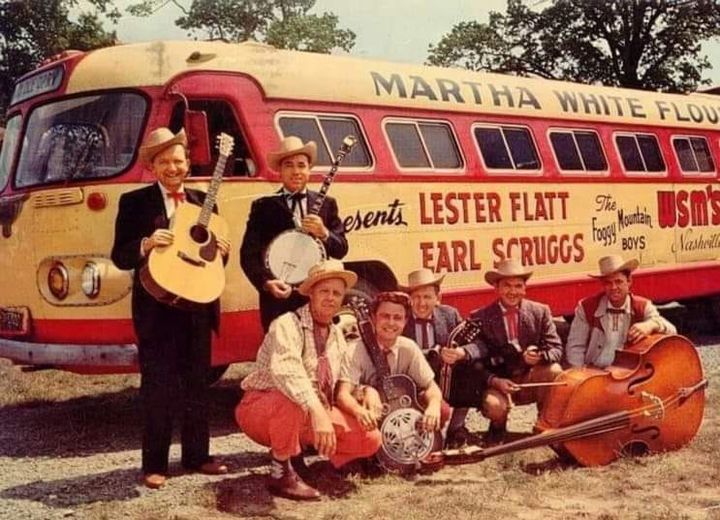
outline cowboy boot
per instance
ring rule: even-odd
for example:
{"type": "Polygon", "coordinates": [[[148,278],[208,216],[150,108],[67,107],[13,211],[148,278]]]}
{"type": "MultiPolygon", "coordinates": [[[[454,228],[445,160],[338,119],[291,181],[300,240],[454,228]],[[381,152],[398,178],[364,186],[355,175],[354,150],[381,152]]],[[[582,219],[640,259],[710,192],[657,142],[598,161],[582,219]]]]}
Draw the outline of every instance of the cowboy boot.
{"type": "Polygon", "coordinates": [[[267,481],[267,487],[270,493],[274,495],[293,500],[320,500],[320,495],[318,490],[305,483],[295,471],[292,466],[289,460],[279,461],[273,459],[271,466],[271,471],[267,481]]]}

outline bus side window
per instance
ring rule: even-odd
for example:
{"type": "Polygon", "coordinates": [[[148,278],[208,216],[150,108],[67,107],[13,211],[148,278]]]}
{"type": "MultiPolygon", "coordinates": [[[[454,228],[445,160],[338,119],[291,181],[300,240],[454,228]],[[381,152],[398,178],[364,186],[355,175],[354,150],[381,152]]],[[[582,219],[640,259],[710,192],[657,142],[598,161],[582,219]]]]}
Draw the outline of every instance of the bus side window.
{"type": "Polygon", "coordinates": [[[474,134],[482,156],[485,166],[488,170],[540,170],[539,156],[529,129],[523,127],[479,125],[474,128],[474,134]]]}
{"type": "Polygon", "coordinates": [[[449,124],[440,122],[428,121],[407,121],[391,120],[385,123],[385,130],[398,165],[403,168],[430,168],[436,170],[455,170],[463,168],[463,160],[460,154],[458,145],[449,124]]]}
{"type": "MultiPolygon", "coordinates": [[[[249,150],[231,104],[223,100],[189,99],[189,109],[206,113],[208,125],[209,139],[211,150],[212,160],[210,165],[191,165],[191,176],[195,177],[204,176],[211,176],[220,153],[217,148],[217,138],[222,133],[230,135],[234,140],[233,152],[226,165],[225,176],[254,176],[256,172],[255,162],[250,158],[249,150]]],[[[174,131],[178,130],[181,125],[184,103],[177,103],[171,118],[170,128],[174,131]]]]}
{"type": "Polygon", "coordinates": [[[623,163],[624,168],[628,172],[643,172],[660,173],[666,170],[665,163],[663,159],[657,139],[654,135],[646,134],[618,134],[615,138],[616,144],[623,163]]]}
{"type": "Polygon", "coordinates": [[[348,116],[297,114],[282,114],[278,119],[278,124],[282,137],[293,136],[299,137],[304,141],[315,141],[317,145],[317,159],[316,164],[320,166],[330,166],[341,145],[344,138],[349,135],[353,135],[357,138],[357,142],[350,153],[343,159],[342,168],[361,168],[366,169],[372,167],[372,162],[368,146],[359,123],[355,118],[348,116]]]}
{"type": "Polygon", "coordinates": [[[563,172],[575,172],[579,173],[592,172],[606,172],[608,167],[599,137],[595,132],[583,130],[551,130],[550,135],[550,140],[559,168],[563,172]]]}
{"type": "Polygon", "coordinates": [[[682,137],[673,137],[672,142],[681,170],[685,173],[691,173],[700,174],[715,171],[715,166],[708,146],[707,141],[704,137],[692,137],[684,136],[682,137]]]}

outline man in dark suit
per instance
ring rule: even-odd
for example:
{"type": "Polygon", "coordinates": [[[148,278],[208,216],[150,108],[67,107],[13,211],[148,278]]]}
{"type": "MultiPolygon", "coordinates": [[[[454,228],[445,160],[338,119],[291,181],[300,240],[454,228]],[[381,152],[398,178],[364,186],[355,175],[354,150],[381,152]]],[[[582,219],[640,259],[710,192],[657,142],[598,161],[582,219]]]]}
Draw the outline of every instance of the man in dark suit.
{"type": "Polygon", "coordinates": [[[316,144],[312,140],[304,144],[299,137],[289,136],[282,140],[279,151],[268,153],[267,161],[270,167],[279,172],[283,187],[272,195],[263,197],[253,202],[240,251],[241,267],[259,294],[259,304],[263,329],[267,331],[273,319],[284,313],[298,308],[307,302],[307,298],[301,295],[286,282],[275,277],[266,266],[264,255],[269,244],[283,231],[300,228],[322,242],[329,257],[341,259],[347,254],[348,246],[336,201],[330,197],[326,198],[317,216],[308,214],[308,209],[312,208],[318,193],[306,189],[311,169],[316,159],[316,144]]]}
{"type": "Polygon", "coordinates": [[[561,341],[558,335],[548,306],[525,298],[527,281],[532,274],[516,260],[506,259],[498,263],[497,270],[486,271],[485,280],[495,287],[498,298],[488,306],[472,313],[470,317],[482,323],[482,331],[477,341],[477,345],[482,357],[486,372],[476,383],[485,386],[481,408],[482,414],[491,421],[487,437],[488,442],[501,442],[505,434],[507,417],[513,402],[517,404],[537,403],[540,413],[548,394],[548,387],[522,387],[523,384],[552,382],[562,371],[559,363],[563,353],[561,341]]]}
{"type": "MultiPolygon", "coordinates": [[[[134,270],[132,297],[132,318],[137,339],[141,379],[140,395],[143,406],[142,470],[146,487],[161,488],[166,479],[173,418],[180,415],[182,422],[182,463],[185,468],[209,474],[227,473],[227,467],[209,456],[208,402],[207,397],[212,329],[218,332],[219,318],[219,305],[217,301],[192,310],[182,310],[158,301],[144,289],[140,279],[140,273],[152,249],[172,244],[175,235],[168,227],[177,205],[189,203],[202,206],[205,196],[203,192],[185,188],[183,182],[189,171],[187,141],[184,129],[176,134],[166,128],[158,128],[148,135],[139,152],[140,161],[154,172],[157,183],[121,195],[111,258],[119,269],[134,270]]],[[[230,245],[225,237],[217,237],[218,251],[226,258],[230,245]]]]}
{"type": "MultiPolygon", "coordinates": [[[[402,335],[414,340],[420,347],[435,373],[435,378],[438,383],[442,364],[452,365],[454,370],[467,371],[470,367],[466,364],[480,355],[475,344],[457,345],[448,345],[450,332],[461,323],[462,319],[457,309],[451,306],[441,303],[441,284],[445,275],[436,276],[430,269],[424,268],[411,272],[408,276],[408,286],[398,286],[411,297],[412,309],[402,335]]],[[[455,407],[447,429],[446,442],[447,447],[459,447],[466,443],[469,436],[464,424],[468,409],[464,407],[455,407]]]]}

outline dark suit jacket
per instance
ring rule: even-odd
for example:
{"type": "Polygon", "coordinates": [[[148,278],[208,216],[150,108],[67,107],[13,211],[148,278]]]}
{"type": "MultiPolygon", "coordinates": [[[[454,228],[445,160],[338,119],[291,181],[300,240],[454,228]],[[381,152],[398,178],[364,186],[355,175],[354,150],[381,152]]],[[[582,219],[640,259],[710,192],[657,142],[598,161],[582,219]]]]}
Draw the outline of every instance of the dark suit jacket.
{"type": "MultiPolygon", "coordinates": [[[[512,361],[510,356],[504,354],[504,348],[509,344],[504,322],[504,318],[498,300],[486,307],[472,312],[470,318],[480,320],[482,331],[477,341],[480,352],[486,352],[486,358],[483,363],[488,371],[487,377],[493,374],[508,378],[511,374],[530,369],[521,359],[512,361]],[[503,361],[493,366],[492,359],[502,359],[503,361]]],[[[522,299],[519,310],[518,335],[518,342],[523,351],[530,345],[538,346],[542,354],[544,363],[560,362],[563,351],[561,341],[558,335],[548,306],[531,300],[522,299]]]]}
{"type": "MultiPolygon", "coordinates": [[[[140,245],[142,238],[150,236],[157,228],[168,228],[169,222],[166,214],[162,193],[157,183],[123,194],[120,199],[118,213],[115,224],[115,236],[111,256],[112,260],[119,269],[127,270],[134,269],[132,297],[132,307],[133,321],[136,333],[141,341],[162,333],[164,327],[172,325],[164,323],[176,313],[183,313],[157,301],[145,291],[140,282],[140,269],[147,260],[140,255],[140,245]]],[[[206,195],[201,191],[185,188],[187,202],[202,206],[206,195]]],[[[217,332],[219,324],[219,304],[217,300],[208,306],[208,311],[213,313],[213,327],[217,332]]]]}
{"type": "MultiPolygon", "coordinates": [[[[261,316],[266,326],[272,318],[302,305],[307,299],[294,292],[289,300],[278,300],[264,290],[263,285],[267,281],[275,278],[266,267],[264,257],[266,248],[277,235],[295,227],[292,214],[283,195],[278,192],[272,195],[263,197],[253,202],[240,249],[241,266],[247,277],[260,294],[260,306],[261,316]]],[[[329,237],[324,243],[328,256],[341,260],[347,254],[348,248],[343,225],[338,215],[337,201],[327,196],[319,214],[329,232],[329,237]]],[[[319,193],[307,190],[307,207],[311,208],[319,193]]]]}

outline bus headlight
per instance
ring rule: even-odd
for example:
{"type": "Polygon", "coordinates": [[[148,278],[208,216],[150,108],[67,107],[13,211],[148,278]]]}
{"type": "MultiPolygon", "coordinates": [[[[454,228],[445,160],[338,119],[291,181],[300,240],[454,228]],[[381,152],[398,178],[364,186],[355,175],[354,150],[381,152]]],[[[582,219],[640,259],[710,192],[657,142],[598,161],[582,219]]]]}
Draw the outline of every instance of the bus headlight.
{"type": "Polygon", "coordinates": [[[68,271],[64,264],[60,262],[55,262],[49,270],[48,272],[47,281],[49,289],[52,295],[59,300],[63,300],[67,297],[69,290],[69,276],[68,271]]]}
{"type": "Polygon", "coordinates": [[[97,297],[100,291],[100,272],[96,262],[87,262],[84,267],[81,274],[81,288],[84,294],[89,298],[93,299],[97,297]]]}

